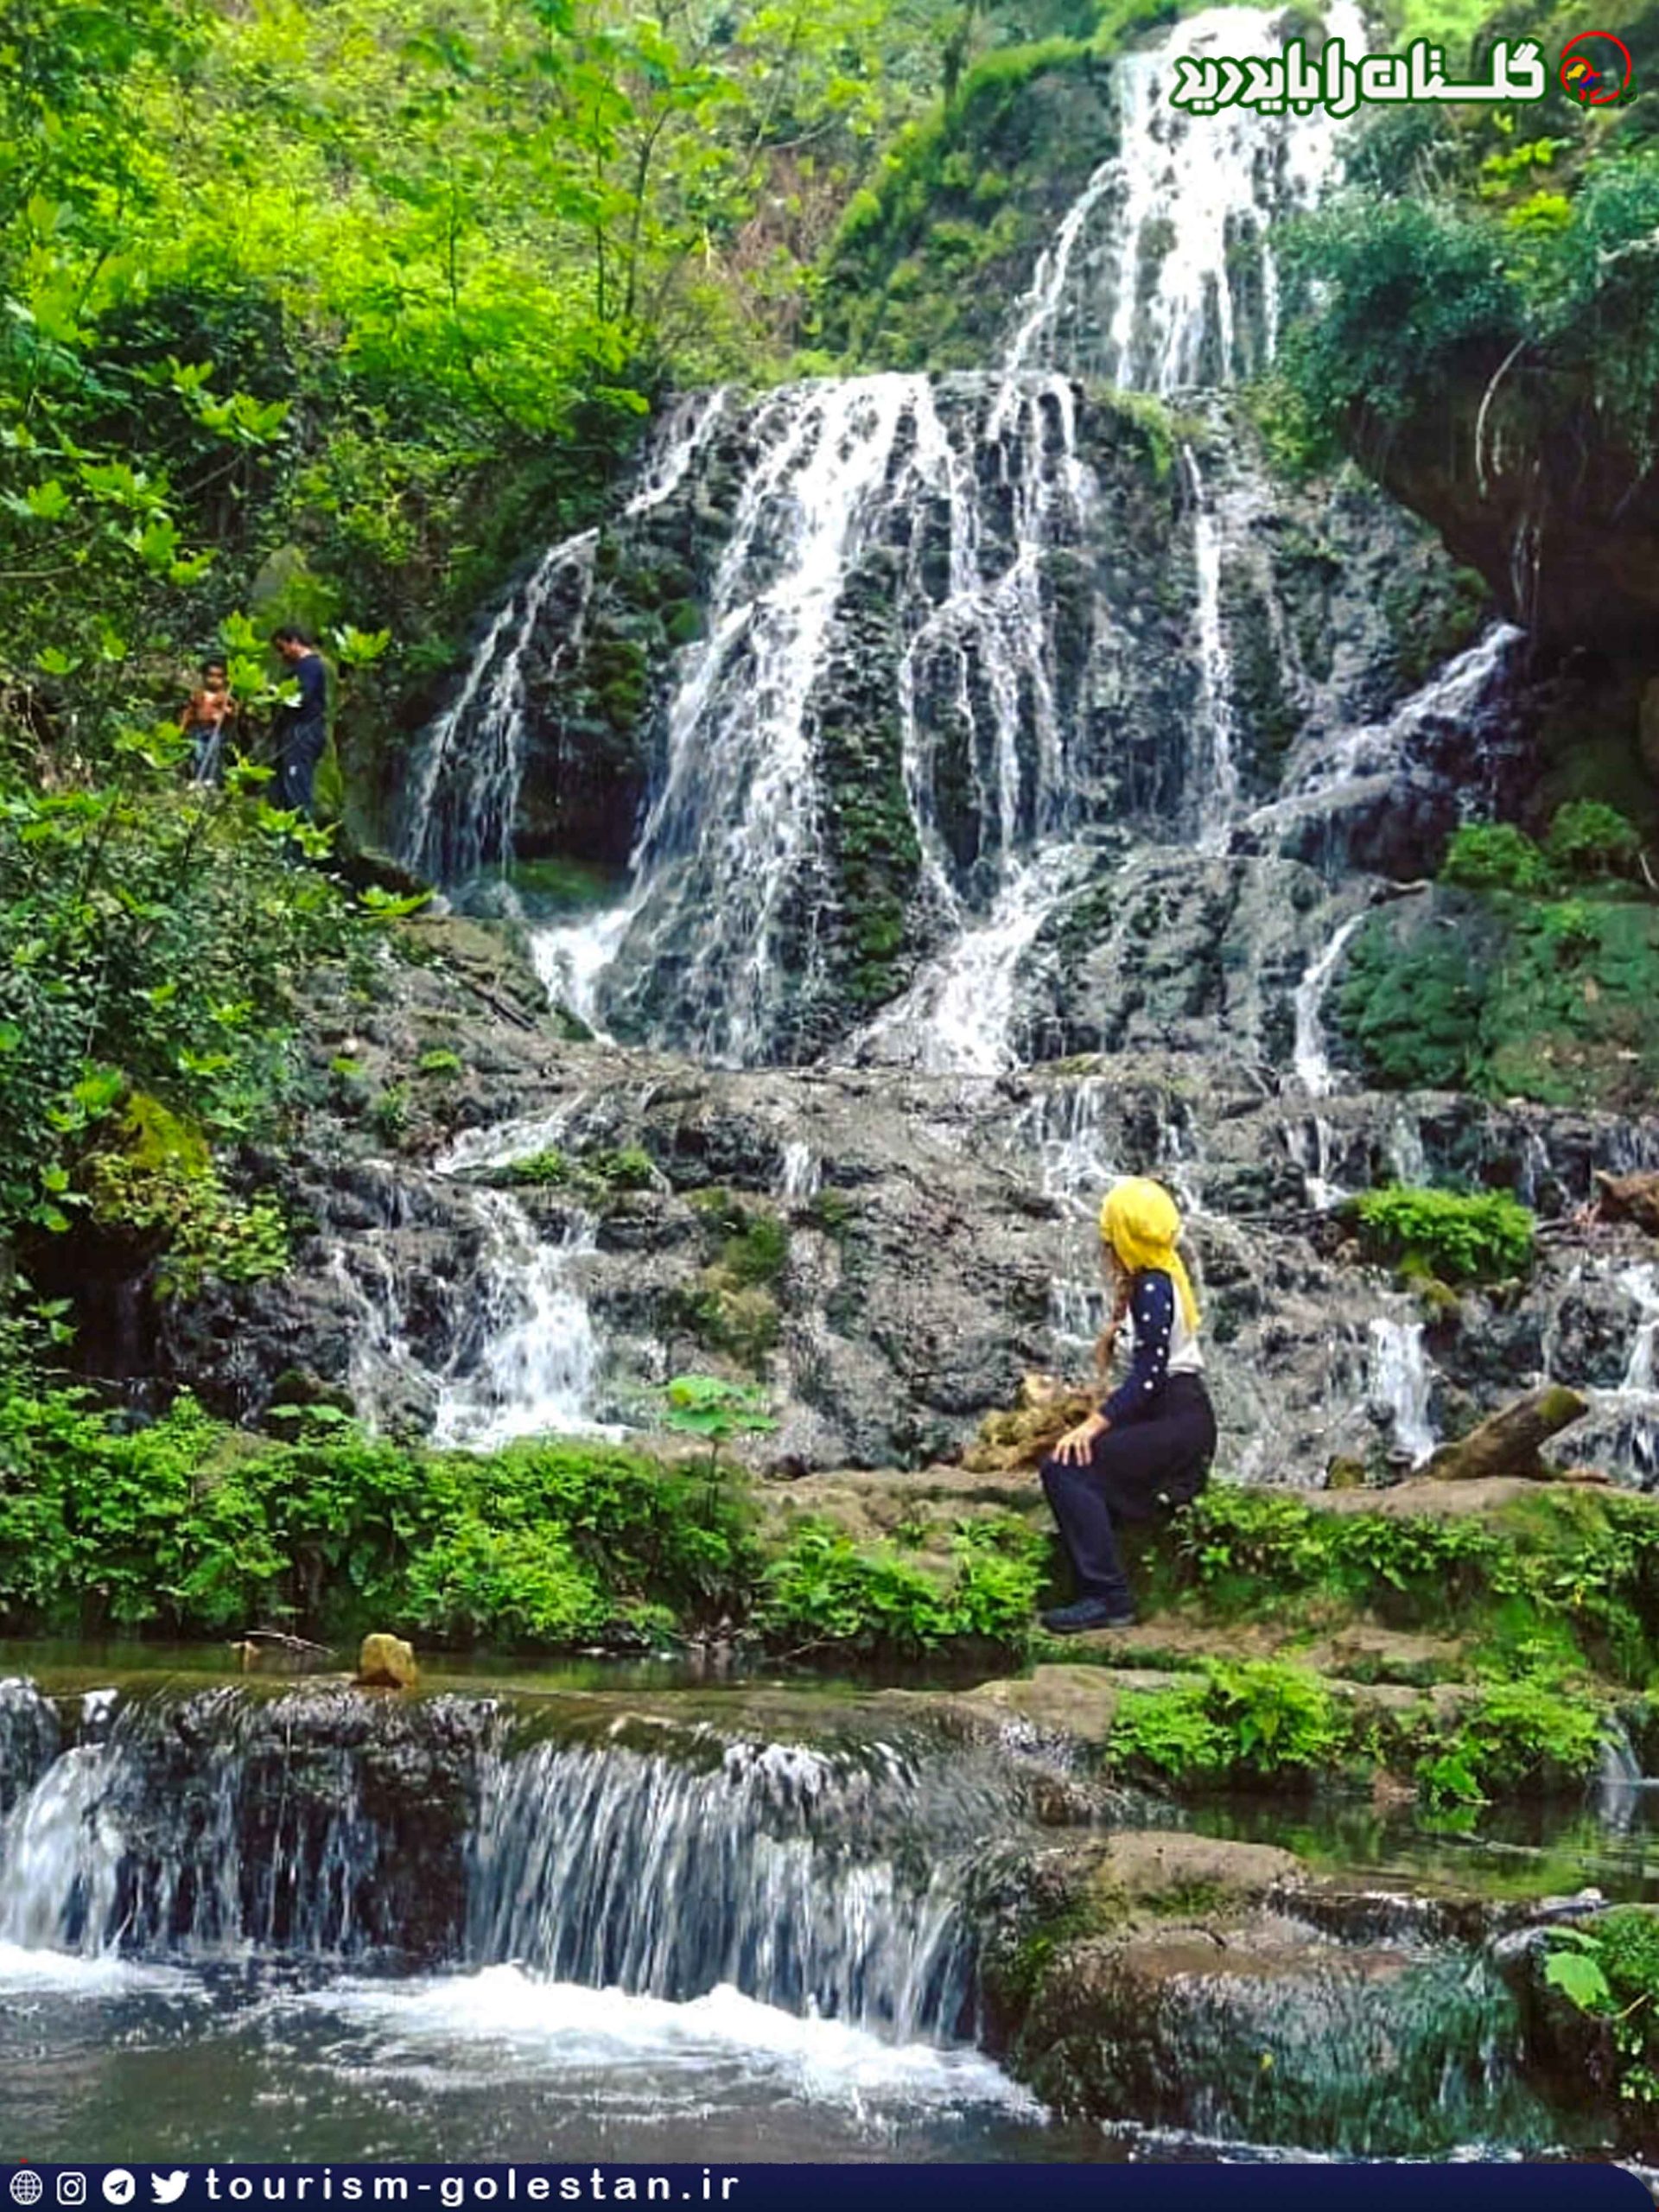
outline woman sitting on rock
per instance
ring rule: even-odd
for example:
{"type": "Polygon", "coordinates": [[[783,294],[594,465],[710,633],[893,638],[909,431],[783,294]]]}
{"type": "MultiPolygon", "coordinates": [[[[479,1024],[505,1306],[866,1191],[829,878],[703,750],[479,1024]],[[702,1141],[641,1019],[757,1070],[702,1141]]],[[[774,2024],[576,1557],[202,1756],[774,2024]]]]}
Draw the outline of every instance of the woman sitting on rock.
{"type": "Polygon", "coordinates": [[[1136,1617],[1114,1524],[1148,1519],[1196,1496],[1205,1484],[1217,1436],[1197,1340],[1198,1310],[1187,1272],[1175,1248],[1182,1225],[1175,1204],[1160,1184],[1140,1177],[1118,1182],[1104,1199],[1099,1225],[1116,1282],[1113,1313],[1097,1348],[1102,1375],[1108,1371],[1116,1334],[1126,1315],[1134,1331],[1130,1374],[1095,1413],[1060,1439],[1039,1471],[1073,1567],[1077,1594],[1075,1602],[1042,1615],[1045,1627],[1058,1634],[1131,1625],[1136,1617]]]}

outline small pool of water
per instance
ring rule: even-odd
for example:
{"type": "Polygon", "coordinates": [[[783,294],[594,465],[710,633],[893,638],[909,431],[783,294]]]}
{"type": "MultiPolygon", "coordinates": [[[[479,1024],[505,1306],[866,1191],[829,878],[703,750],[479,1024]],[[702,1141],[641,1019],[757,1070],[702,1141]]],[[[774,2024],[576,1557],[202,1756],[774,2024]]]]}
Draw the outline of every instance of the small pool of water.
{"type": "Polygon", "coordinates": [[[618,2160],[1076,2159],[1126,2155],[1094,2130],[1052,2125],[1035,2101],[978,2052],[890,2045],[838,2022],[806,2020],[722,1988],[684,2004],[536,1980],[512,1966],[405,1980],[286,1974],[268,1966],[200,1969],[87,1961],[0,1948],[0,2077],[10,2133],[38,2160],[613,2159],[618,2160]]]}
{"type": "MultiPolygon", "coordinates": [[[[855,1674],[806,1669],[781,1669],[773,1662],[695,1651],[662,1656],[620,1656],[601,1651],[545,1659],[477,1652],[422,1652],[418,1656],[423,1687],[442,1691],[512,1692],[528,1696],[596,1691],[724,1689],[797,1691],[828,1700],[852,1700],[884,1688],[952,1690],[969,1688],[1007,1671],[1007,1666],[954,1657],[864,1667],[855,1674]]],[[[0,1679],[26,1675],[54,1695],[105,1687],[150,1690],[175,1679],[184,1688],[232,1680],[281,1683],[351,1674],[356,1647],[342,1647],[314,1668],[289,1669],[274,1658],[245,1671],[232,1643],[0,1639],[0,1679]]]]}

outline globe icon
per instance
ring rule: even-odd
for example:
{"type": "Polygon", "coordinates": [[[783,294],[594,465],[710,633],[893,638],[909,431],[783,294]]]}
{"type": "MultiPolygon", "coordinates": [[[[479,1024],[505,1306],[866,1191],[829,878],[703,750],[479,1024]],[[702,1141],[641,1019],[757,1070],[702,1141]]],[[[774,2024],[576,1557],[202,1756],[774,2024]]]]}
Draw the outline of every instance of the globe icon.
{"type": "Polygon", "coordinates": [[[13,2174],[10,2185],[12,2200],[18,2205],[29,2206],[38,2203],[43,2196],[44,2189],[41,2175],[26,2168],[13,2174]]]}

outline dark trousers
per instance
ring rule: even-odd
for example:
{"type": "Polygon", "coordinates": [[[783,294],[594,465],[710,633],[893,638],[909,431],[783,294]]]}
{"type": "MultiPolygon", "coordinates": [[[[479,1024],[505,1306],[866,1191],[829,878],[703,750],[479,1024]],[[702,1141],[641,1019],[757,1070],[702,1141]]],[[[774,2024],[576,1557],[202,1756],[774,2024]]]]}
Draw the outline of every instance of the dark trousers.
{"type": "Polygon", "coordinates": [[[1096,1439],[1088,1464],[1067,1465],[1051,1457],[1040,1463],[1043,1484],[1073,1567],[1078,1597],[1100,1598],[1127,1610],[1132,1599],[1117,1539],[1116,1523],[1144,1522],[1193,1497],[1204,1486],[1217,1439],[1214,1414],[1202,1380],[1198,1375],[1179,1374],[1167,1378],[1153,1414],[1109,1430],[1096,1439]]]}
{"type": "Polygon", "coordinates": [[[326,732],[301,729],[289,733],[283,741],[276,762],[276,803],[281,810],[298,813],[308,821],[314,818],[314,785],[315,772],[326,747],[326,732]]]}

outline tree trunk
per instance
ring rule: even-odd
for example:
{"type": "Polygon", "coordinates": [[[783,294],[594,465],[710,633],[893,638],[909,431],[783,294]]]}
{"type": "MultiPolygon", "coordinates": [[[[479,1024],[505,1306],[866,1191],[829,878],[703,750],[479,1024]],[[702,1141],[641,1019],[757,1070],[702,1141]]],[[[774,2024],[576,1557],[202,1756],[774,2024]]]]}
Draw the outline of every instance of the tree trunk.
{"type": "Polygon", "coordinates": [[[1547,1478],[1548,1472],[1540,1459],[1540,1447],[1552,1436],[1578,1418],[1586,1408],[1586,1402],[1574,1391],[1562,1385],[1545,1385],[1489,1417],[1459,1441],[1441,1446],[1418,1472],[1420,1478],[1441,1480],[1462,1480],[1498,1476],[1547,1478]]]}

